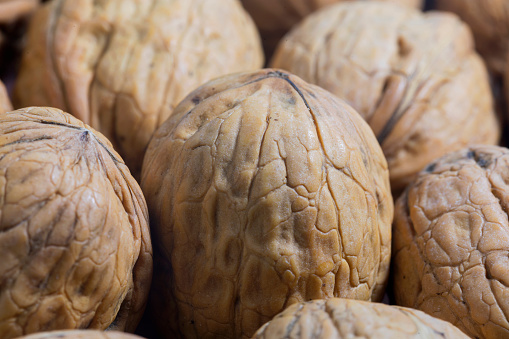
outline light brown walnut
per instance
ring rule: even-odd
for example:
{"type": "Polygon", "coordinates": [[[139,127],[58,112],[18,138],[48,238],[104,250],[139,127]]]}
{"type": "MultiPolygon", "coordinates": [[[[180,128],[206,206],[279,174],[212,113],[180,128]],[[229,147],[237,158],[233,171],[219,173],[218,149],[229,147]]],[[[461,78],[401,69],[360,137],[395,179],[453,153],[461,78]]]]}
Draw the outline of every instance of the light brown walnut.
{"type": "Polygon", "coordinates": [[[0,23],[10,23],[15,21],[15,20],[32,12],[38,7],[40,0],[0,0],[0,23]]]}
{"type": "Polygon", "coordinates": [[[334,298],[327,300],[316,300],[292,305],[258,330],[252,339],[349,339],[353,338],[378,339],[467,339],[468,337],[450,323],[432,317],[420,311],[408,308],[355,300],[334,298]]]}
{"type": "MultiPolygon", "coordinates": [[[[388,276],[393,208],[386,161],[372,132],[360,116],[349,106],[326,91],[287,73],[271,69],[227,76],[208,83],[190,94],[176,109],[175,114],[160,127],[151,141],[144,161],[141,184],[149,205],[154,235],[160,254],[155,273],[153,313],[157,315],[160,327],[178,326],[177,332],[188,338],[210,337],[248,338],[264,323],[291,304],[318,298],[345,297],[366,300],[381,300],[388,276]]],[[[165,329],[166,336],[176,335],[165,329]]]]}
{"type": "MultiPolygon", "coordinates": [[[[292,27],[314,11],[329,5],[340,2],[353,1],[351,0],[241,0],[242,4],[253,18],[260,32],[266,53],[271,56],[277,44],[280,40],[292,27]]],[[[377,0],[380,1],[386,1],[414,7],[422,7],[423,0],[377,0]]],[[[356,1],[364,1],[362,0],[353,0],[356,1]]]]}
{"type": "Polygon", "coordinates": [[[122,332],[114,331],[107,331],[107,332],[92,330],[69,330],[65,331],[59,331],[43,332],[21,337],[17,339],[143,339],[142,337],[122,332]]]}
{"type": "Polygon", "coordinates": [[[475,38],[476,46],[480,53],[485,59],[490,70],[497,74],[503,74],[507,66],[506,56],[509,52],[509,2],[505,0],[435,0],[437,9],[451,11],[455,13],[470,26],[475,38]]]}
{"type": "Polygon", "coordinates": [[[50,2],[37,12],[29,27],[28,38],[14,95],[14,107],[39,106],[57,107],[72,114],[102,133],[109,139],[126,162],[134,176],[138,178],[146,147],[155,129],[170,115],[174,108],[189,92],[208,80],[227,73],[252,70],[262,67],[263,57],[258,33],[251,19],[243,9],[238,0],[88,0],[56,0],[50,2]]]}
{"type": "Polygon", "coordinates": [[[92,328],[134,331],[145,308],[152,272],[152,251],[148,225],[148,211],[140,188],[121,159],[104,136],[70,115],[56,109],[46,108],[28,108],[0,114],[0,338],[7,339],[36,332],[60,329],[92,328]]]}
{"type": "MultiPolygon", "coordinates": [[[[3,83],[0,80],[0,114],[12,110],[12,106],[5,87],[3,83]]],[[[1,45],[1,40],[0,43],[1,45]]]]}
{"type": "Polygon", "coordinates": [[[416,308],[436,317],[449,321],[473,338],[509,338],[509,223],[508,219],[509,203],[509,149],[493,146],[475,146],[444,156],[428,166],[397,200],[394,227],[393,258],[394,290],[396,301],[399,305],[416,308]]]}
{"type": "Polygon", "coordinates": [[[271,65],[282,68],[294,73],[307,81],[325,88],[348,102],[366,119],[374,131],[381,145],[389,165],[392,189],[399,192],[431,161],[447,153],[472,144],[496,144],[500,133],[493,107],[493,99],[485,66],[474,50],[472,37],[468,27],[452,14],[432,12],[423,13],[411,8],[376,2],[362,3],[350,2],[335,5],[311,15],[287,35],[278,48],[271,65]]]}

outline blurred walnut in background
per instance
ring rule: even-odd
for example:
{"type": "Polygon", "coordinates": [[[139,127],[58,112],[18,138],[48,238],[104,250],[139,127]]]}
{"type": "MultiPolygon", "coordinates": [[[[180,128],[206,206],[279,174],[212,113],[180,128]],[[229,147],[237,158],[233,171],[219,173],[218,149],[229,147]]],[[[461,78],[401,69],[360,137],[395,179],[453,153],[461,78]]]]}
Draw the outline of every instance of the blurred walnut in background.
{"type": "Polygon", "coordinates": [[[12,22],[20,17],[25,15],[33,11],[39,5],[39,0],[0,0],[0,23],[7,23],[12,22]]]}
{"type": "Polygon", "coordinates": [[[11,110],[12,108],[9,97],[8,97],[6,89],[3,83],[0,80],[0,114],[11,110]]]}
{"type": "Polygon", "coordinates": [[[350,2],[332,5],[311,15],[292,30],[280,44],[271,62],[271,66],[288,70],[308,81],[325,88],[348,102],[363,116],[373,129],[381,145],[389,165],[392,189],[397,192],[403,189],[421,169],[434,159],[448,152],[476,143],[496,144],[500,133],[493,106],[493,98],[485,65],[475,51],[472,36],[468,27],[453,14],[438,12],[423,13],[413,8],[378,2],[350,2]]]}
{"type": "Polygon", "coordinates": [[[435,0],[437,9],[451,11],[459,15],[470,27],[475,38],[476,47],[480,53],[486,60],[487,65],[492,72],[499,75],[503,73],[507,65],[506,58],[509,48],[509,1],[505,0],[435,0]]]}
{"type": "MultiPolygon", "coordinates": [[[[365,1],[363,0],[241,0],[242,4],[253,18],[260,32],[267,57],[271,56],[279,40],[296,24],[308,15],[316,10],[329,5],[340,2],[353,1],[365,1]]],[[[377,0],[382,1],[392,2],[415,7],[422,7],[423,0],[377,0]]]]}
{"type": "Polygon", "coordinates": [[[20,73],[15,89],[14,104],[19,107],[36,105],[58,107],[72,114],[102,132],[113,144],[116,150],[120,153],[135,176],[139,174],[146,146],[155,129],[169,116],[178,102],[193,89],[212,78],[228,73],[258,69],[264,63],[258,32],[238,0],[113,0],[95,1],[55,0],[46,4],[33,18],[28,34],[28,44],[24,52],[20,73]]]}

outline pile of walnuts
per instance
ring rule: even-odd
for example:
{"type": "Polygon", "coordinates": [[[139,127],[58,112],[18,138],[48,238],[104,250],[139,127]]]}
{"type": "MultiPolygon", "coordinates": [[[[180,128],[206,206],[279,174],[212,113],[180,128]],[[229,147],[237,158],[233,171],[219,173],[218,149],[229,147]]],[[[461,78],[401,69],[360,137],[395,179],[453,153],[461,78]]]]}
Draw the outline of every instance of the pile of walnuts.
{"type": "Polygon", "coordinates": [[[342,1],[338,0],[0,0],[0,165],[0,338],[50,339],[55,338],[265,338],[504,338],[509,335],[509,151],[506,147],[504,83],[508,76],[509,4],[493,0],[436,0],[432,12],[429,3],[419,0],[342,1]]]}

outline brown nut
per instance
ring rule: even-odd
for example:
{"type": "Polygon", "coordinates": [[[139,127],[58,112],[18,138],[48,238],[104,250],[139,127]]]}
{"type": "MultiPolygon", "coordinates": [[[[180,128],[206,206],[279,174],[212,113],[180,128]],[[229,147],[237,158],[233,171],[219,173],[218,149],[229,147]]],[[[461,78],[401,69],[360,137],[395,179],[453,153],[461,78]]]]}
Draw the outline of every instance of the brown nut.
{"type": "Polygon", "coordinates": [[[0,0],[0,23],[9,23],[15,21],[15,20],[32,12],[36,9],[39,4],[40,0],[0,0]]]}
{"type": "Polygon", "coordinates": [[[66,331],[59,331],[43,332],[21,337],[17,339],[143,339],[142,337],[135,335],[122,332],[114,331],[107,331],[107,332],[91,330],[68,330],[66,331]]]}
{"type": "Polygon", "coordinates": [[[453,339],[467,339],[468,337],[450,323],[432,317],[422,312],[408,308],[355,300],[334,298],[327,300],[316,300],[292,305],[258,330],[252,339],[328,339],[365,338],[388,339],[400,338],[453,339]]]}
{"type": "Polygon", "coordinates": [[[476,146],[447,155],[428,166],[408,188],[398,200],[395,214],[393,267],[395,296],[397,304],[419,309],[429,314],[451,322],[473,338],[507,338],[509,334],[509,298],[509,223],[508,219],[509,203],[509,149],[493,146],[476,146]]]}
{"type": "MultiPolygon", "coordinates": [[[[280,39],[296,24],[309,14],[321,8],[335,3],[353,0],[241,0],[248,13],[252,16],[255,23],[260,31],[267,56],[271,56],[275,48],[280,39]]],[[[380,1],[387,1],[415,7],[421,7],[423,0],[377,0],[380,1]]]]}
{"type": "Polygon", "coordinates": [[[0,80],[0,114],[12,110],[12,106],[10,101],[5,87],[3,83],[0,80]]]}
{"type": "Polygon", "coordinates": [[[379,146],[370,128],[352,108],[323,89],[308,84],[293,75],[275,70],[262,70],[257,72],[232,75],[210,82],[190,94],[176,109],[175,114],[160,127],[151,141],[143,164],[142,185],[152,218],[154,235],[162,257],[154,290],[160,324],[167,325],[172,317],[177,316],[180,333],[189,338],[216,336],[235,338],[248,338],[264,323],[291,304],[318,298],[345,297],[366,300],[381,300],[388,273],[393,206],[386,162],[379,146]],[[170,305],[175,297],[179,314],[172,314],[170,305]]]}
{"type": "Polygon", "coordinates": [[[146,146],[155,129],[170,115],[174,108],[189,92],[208,80],[227,73],[257,69],[262,66],[263,59],[258,32],[238,0],[176,0],[170,1],[112,0],[96,1],[56,0],[49,3],[37,13],[29,29],[28,44],[24,53],[19,78],[15,89],[14,104],[19,107],[34,106],[48,106],[57,107],[69,112],[101,132],[110,140],[129,166],[134,176],[138,178],[146,146]]]}
{"type": "Polygon", "coordinates": [[[368,122],[377,136],[388,162],[391,176],[391,186],[394,191],[402,190],[426,164],[448,152],[476,143],[495,144],[498,140],[499,134],[487,72],[480,57],[475,53],[471,36],[467,26],[451,14],[431,12],[424,14],[414,9],[383,3],[372,2],[354,3],[337,4],[311,15],[285,37],[272,61],[273,66],[285,69],[330,91],[351,104],[368,122]]]}
{"type": "Polygon", "coordinates": [[[503,74],[507,64],[506,60],[506,56],[509,51],[509,3],[505,0],[435,0],[437,9],[451,11],[458,15],[471,27],[475,40],[477,49],[485,59],[489,69],[497,74],[503,74]]]}
{"type": "Polygon", "coordinates": [[[152,254],[146,205],[141,190],[116,152],[106,138],[70,115],[56,109],[44,108],[27,108],[0,115],[0,254],[0,338],[5,339],[45,330],[82,328],[111,329],[134,331],[145,307],[152,273],[152,254]]]}

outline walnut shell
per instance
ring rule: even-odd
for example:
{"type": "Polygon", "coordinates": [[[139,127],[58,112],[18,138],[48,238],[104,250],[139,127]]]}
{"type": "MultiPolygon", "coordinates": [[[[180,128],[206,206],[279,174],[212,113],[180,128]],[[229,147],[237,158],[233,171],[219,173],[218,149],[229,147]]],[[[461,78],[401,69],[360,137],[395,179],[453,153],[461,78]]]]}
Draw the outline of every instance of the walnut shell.
{"type": "Polygon", "coordinates": [[[408,338],[467,339],[468,337],[450,323],[432,317],[422,312],[413,309],[355,300],[334,298],[327,300],[316,300],[292,305],[258,330],[252,339],[315,339],[370,338],[383,339],[408,338]]]}
{"type": "Polygon", "coordinates": [[[5,87],[3,83],[0,80],[0,114],[12,110],[12,106],[5,87]]]}
{"type": "Polygon", "coordinates": [[[122,332],[114,331],[107,331],[107,332],[91,330],[68,330],[66,331],[59,331],[43,332],[21,337],[17,339],[143,339],[142,337],[135,335],[122,332]]]}
{"type": "MultiPolygon", "coordinates": [[[[311,13],[319,9],[332,4],[351,0],[240,0],[253,19],[260,32],[266,53],[266,55],[271,56],[279,40],[296,24],[311,13]]],[[[377,0],[380,1],[387,1],[415,7],[421,7],[423,0],[377,0]]]]}
{"type": "Polygon", "coordinates": [[[15,20],[32,12],[36,9],[39,4],[40,0],[0,0],[0,23],[9,23],[15,21],[15,20]]]}
{"type": "Polygon", "coordinates": [[[477,49],[485,59],[489,69],[497,74],[503,74],[507,64],[506,60],[506,56],[509,51],[509,3],[505,0],[435,0],[437,9],[443,10],[452,11],[461,17],[471,28],[475,39],[477,49]]]}
{"type": "Polygon", "coordinates": [[[152,252],[148,226],[148,214],[141,190],[116,152],[103,136],[70,115],[52,108],[27,108],[0,115],[0,250],[2,257],[0,264],[0,337],[4,339],[46,330],[83,328],[112,329],[134,331],[146,304],[152,271],[152,252]]]}
{"type": "Polygon", "coordinates": [[[69,112],[101,132],[111,141],[135,176],[139,175],[146,146],[155,129],[170,115],[174,108],[189,92],[208,80],[227,73],[257,69],[263,64],[263,57],[258,34],[254,25],[238,0],[174,0],[170,1],[114,0],[95,1],[55,0],[44,6],[36,15],[29,28],[27,48],[24,53],[21,68],[14,95],[14,106],[53,106],[69,112]]]}
{"type": "Polygon", "coordinates": [[[384,3],[371,2],[361,3],[352,2],[333,5],[310,16],[285,37],[272,61],[273,66],[285,69],[332,92],[352,105],[368,122],[377,136],[388,162],[391,176],[391,187],[396,191],[403,189],[429,162],[447,153],[472,144],[496,144],[500,133],[493,107],[493,99],[485,66],[474,50],[471,34],[467,26],[452,14],[431,12],[423,13],[411,8],[384,3]]]}
{"type": "Polygon", "coordinates": [[[395,300],[400,305],[416,308],[452,323],[472,337],[481,338],[507,338],[509,334],[509,286],[509,149],[494,146],[476,146],[443,156],[427,167],[397,201],[395,216],[393,266],[395,300]]]}
{"type": "Polygon", "coordinates": [[[171,303],[174,297],[177,303],[179,332],[186,337],[220,336],[234,338],[249,337],[264,323],[291,304],[312,299],[340,296],[365,300],[381,300],[388,273],[393,208],[386,161],[370,128],[352,108],[329,93],[292,75],[275,70],[262,70],[257,72],[232,75],[208,83],[190,94],[175,110],[175,114],[158,129],[150,143],[143,165],[142,188],[146,196],[161,257],[154,290],[159,324],[167,325],[173,317],[171,303]]]}

